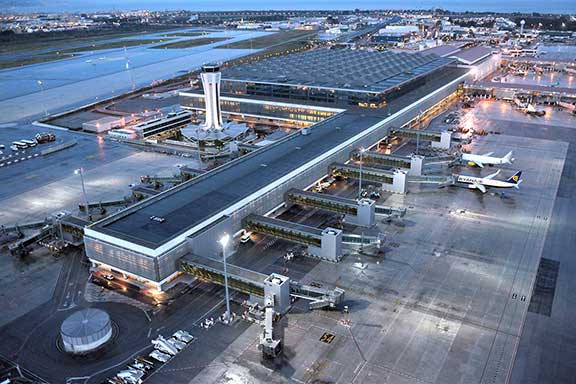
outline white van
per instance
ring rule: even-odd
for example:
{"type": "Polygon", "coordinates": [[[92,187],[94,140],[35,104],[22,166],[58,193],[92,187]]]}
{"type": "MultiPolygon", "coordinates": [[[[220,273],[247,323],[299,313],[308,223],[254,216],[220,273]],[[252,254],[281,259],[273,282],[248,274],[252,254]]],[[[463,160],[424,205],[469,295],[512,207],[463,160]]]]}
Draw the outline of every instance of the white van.
{"type": "Polygon", "coordinates": [[[240,243],[244,244],[247,243],[251,240],[251,232],[244,231],[244,233],[241,237],[240,239],[240,243]]]}

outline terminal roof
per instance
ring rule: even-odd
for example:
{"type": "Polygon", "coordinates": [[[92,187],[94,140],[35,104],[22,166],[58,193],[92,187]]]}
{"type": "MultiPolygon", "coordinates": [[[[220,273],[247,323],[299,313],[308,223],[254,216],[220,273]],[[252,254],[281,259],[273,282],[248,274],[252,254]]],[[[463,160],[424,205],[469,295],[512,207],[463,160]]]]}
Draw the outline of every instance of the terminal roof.
{"type": "Polygon", "coordinates": [[[324,48],[240,65],[224,70],[223,79],[315,87],[346,89],[379,93],[383,92],[402,83],[435,70],[454,61],[434,54],[425,54],[388,51],[384,52],[344,49],[331,49],[324,48]]]}
{"type": "Polygon", "coordinates": [[[477,46],[471,48],[462,50],[450,56],[451,57],[456,59],[460,61],[465,64],[472,65],[489,56],[492,54],[493,49],[489,47],[483,46],[477,46]]]}
{"type": "Polygon", "coordinates": [[[305,135],[296,133],[279,140],[275,143],[234,160],[215,169],[130,207],[92,225],[90,228],[101,233],[153,249],[213,217],[219,216],[227,208],[255,193],[291,172],[304,165],[384,119],[387,112],[393,113],[409,105],[450,81],[462,75],[467,71],[458,68],[454,68],[449,71],[444,72],[425,85],[391,102],[388,110],[355,108],[331,117],[309,128],[311,134],[305,135]],[[150,219],[154,216],[164,218],[163,222],[150,219]]]}
{"type": "Polygon", "coordinates": [[[456,52],[460,51],[461,47],[461,44],[444,44],[446,45],[441,45],[434,47],[428,48],[419,52],[422,54],[435,54],[442,57],[446,57],[456,53],[456,52]]]}
{"type": "Polygon", "coordinates": [[[273,144],[240,158],[127,209],[119,214],[96,224],[92,228],[154,249],[181,233],[266,186],[285,175],[381,120],[381,117],[364,115],[358,112],[348,112],[334,116],[312,127],[309,135],[294,134],[273,144]],[[152,216],[163,218],[163,222],[152,220],[152,216]]]}

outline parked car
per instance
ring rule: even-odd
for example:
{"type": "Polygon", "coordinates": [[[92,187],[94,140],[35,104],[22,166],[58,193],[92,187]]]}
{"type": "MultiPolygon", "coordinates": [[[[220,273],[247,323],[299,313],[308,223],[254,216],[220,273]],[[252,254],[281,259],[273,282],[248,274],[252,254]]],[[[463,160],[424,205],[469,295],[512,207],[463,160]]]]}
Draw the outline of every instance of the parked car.
{"type": "Polygon", "coordinates": [[[173,334],[173,337],[183,342],[188,343],[194,340],[194,337],[189,333],[183,330],[179,330],[173,334]]]}
{"type": "Polygon", "coordinates": [[[137,360],[136,360],[131,364],[129,366],[130,368],[135,369],[142,371],[146,371],[152,369],[153,366],[146,364],[137,360]]]}
{"type": "Polygon", "coordinates": [[[134,360],[138,362],[149,366],[152,367],[154,366],[154,361],[153,361],[142,356],[139,356],[134,360]]]}
{"type": "Polygon", "coordinates": [[[170,355],[167,354],[159,351],[158,350],[154,350],[148,355],[152,358],[160,362],[166,362],[170,359],[170,355]]]}
{"type": "Polygon", "coordinates": [[[178,351],[180,351],[186,347],[186,343],[183,342],[174,337],[167,339],[167,342],[174,346],[178,351]]]}
{"type": "Polygon", "coordinates": [[[244,244],[249,242],[251,239],[251,232],[249,232],[245,231],[243,235],[242,235],[240,239],[240,243],[244,244]]]}

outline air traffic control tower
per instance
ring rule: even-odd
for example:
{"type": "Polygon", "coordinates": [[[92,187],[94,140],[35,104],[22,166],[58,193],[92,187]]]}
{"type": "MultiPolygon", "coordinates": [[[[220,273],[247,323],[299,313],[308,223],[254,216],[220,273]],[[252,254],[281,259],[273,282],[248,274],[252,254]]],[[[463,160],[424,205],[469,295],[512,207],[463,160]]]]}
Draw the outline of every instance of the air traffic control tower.
{"type": "Polygon", "coordinates": [[[205,130],[222,130],[222,120],[220,108],[220,89],[221,73],[218,65],[206,65],[202,67],[202,72],[200,76],[202,81],[205,96],[206,108],[206,120],[204,126],[205,130]]]}
{"type": "Polygon", "coordinates": [[[201,125],[191,124],[181,130],[184,137],[189,141],[195,143],[201,148],[222,147],[229,142],[242,139],[248,133],[248,128],[246,124],[231,122],[223,122],[222,118],[220,102],[220,94],[221,74],[219,65],[215,64],[203,65],[200,77],[203,85],[206,109],[205,114],[205,123],[201,125]]]}

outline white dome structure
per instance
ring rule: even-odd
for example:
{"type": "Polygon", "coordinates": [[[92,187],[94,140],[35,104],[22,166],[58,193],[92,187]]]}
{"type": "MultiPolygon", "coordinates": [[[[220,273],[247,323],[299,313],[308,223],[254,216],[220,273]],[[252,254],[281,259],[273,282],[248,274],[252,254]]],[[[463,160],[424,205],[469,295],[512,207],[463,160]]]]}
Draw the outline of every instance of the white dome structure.
{"type": "Polygon", "coordinates": [[[112,338],[112,326],[110,317],[104,310],[88,308],[77,312],[68,317],[62,324],[60,330],[64,348],[64,351],[75,354],[85,354],[97,350],[112,338]]]}

